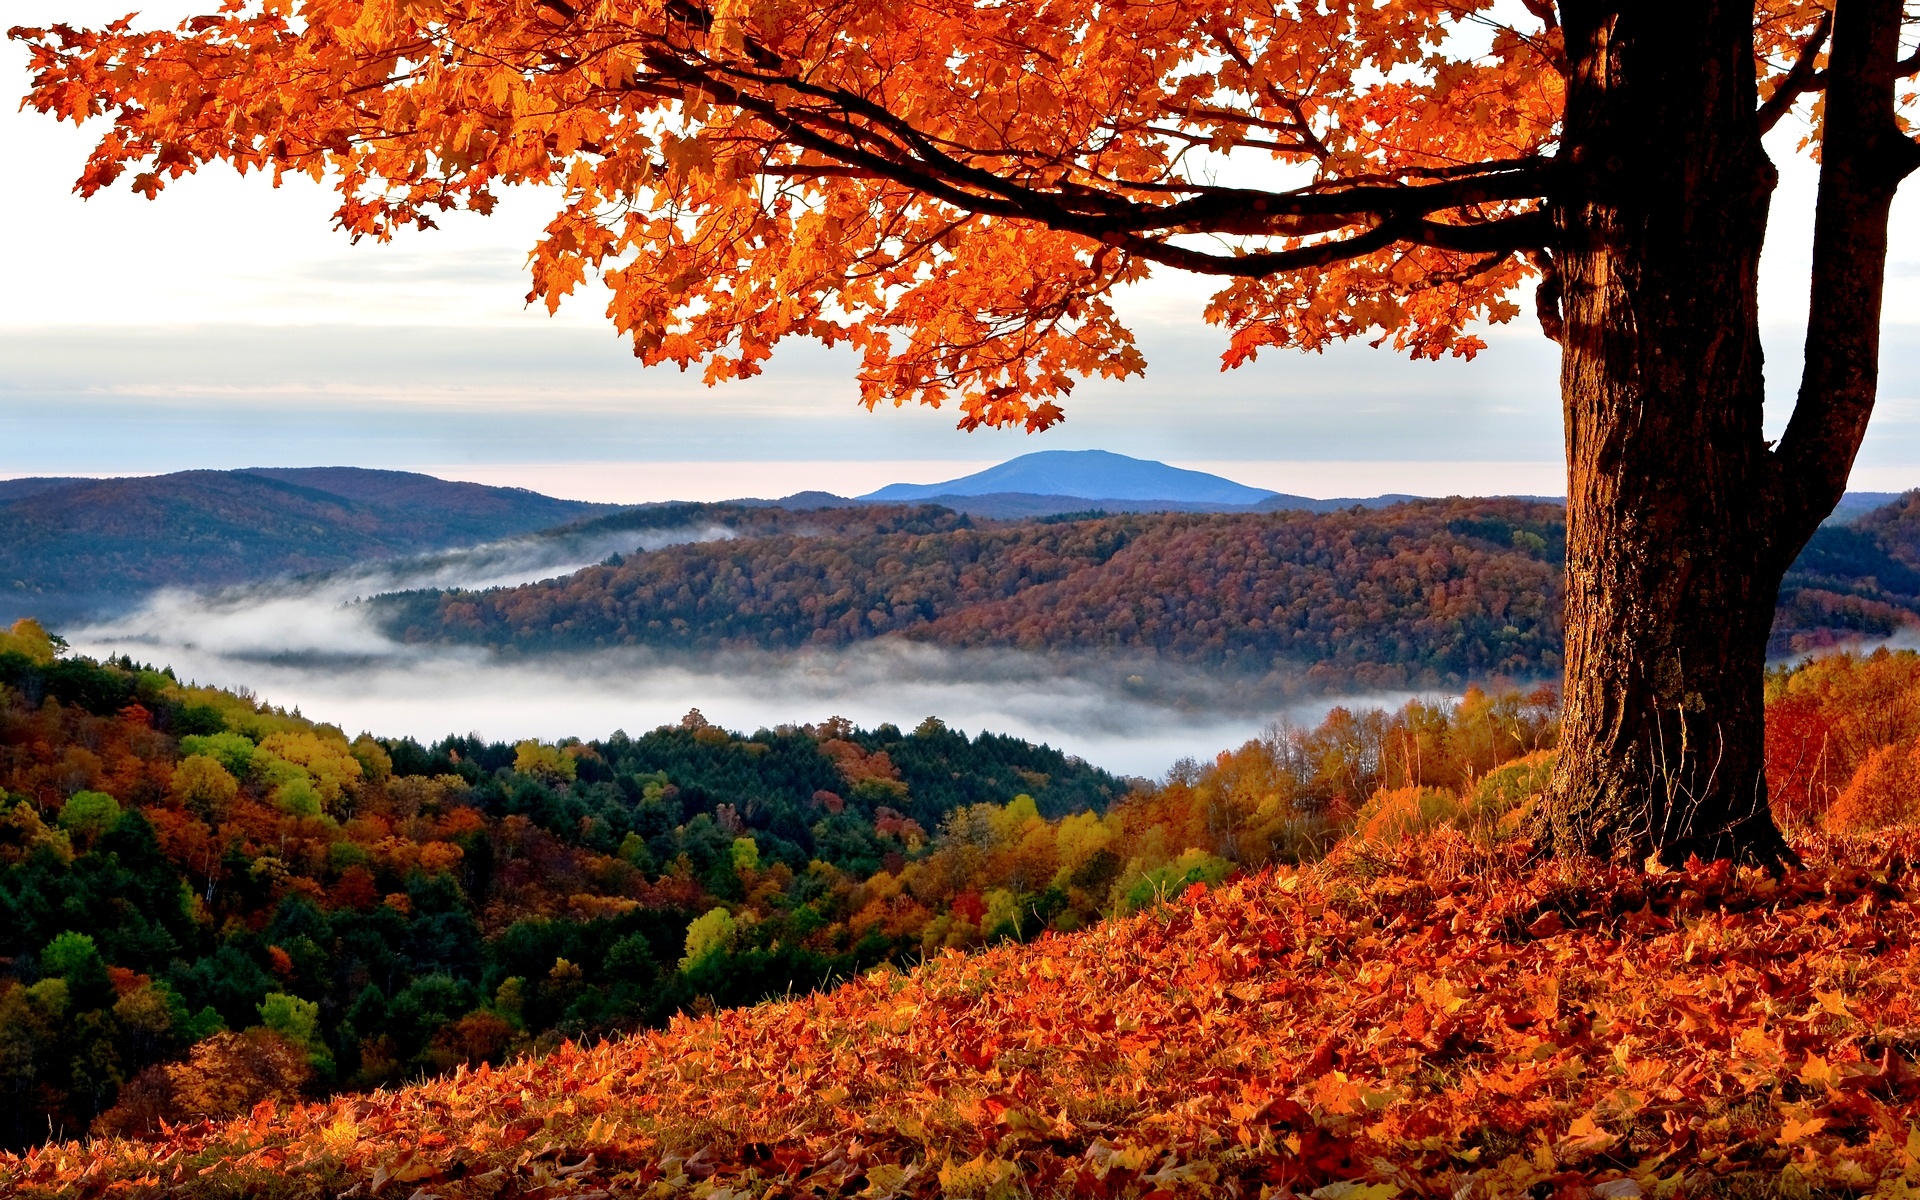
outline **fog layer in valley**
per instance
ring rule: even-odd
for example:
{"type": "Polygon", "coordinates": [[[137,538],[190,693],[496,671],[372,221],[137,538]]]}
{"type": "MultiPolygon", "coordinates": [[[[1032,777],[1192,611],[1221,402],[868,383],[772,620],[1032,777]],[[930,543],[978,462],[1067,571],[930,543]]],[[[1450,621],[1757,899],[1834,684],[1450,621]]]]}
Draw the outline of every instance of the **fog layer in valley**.
{"type": "MultiPolygon", "coordinates": [[[[490,739],[604,737],[619,728],[637,731],[673,722],[697,706],[710,721],[744,731],[841,715],[868,727],[888,721],[909,729],[930,714],[972,734],[985,729],[1052,744],[1117,773],[1157,776],[1179,757],[1205,757],[1250,738],[1277,716],[1316,721],[1332,700],[1263,709],[1231,682],[1167,665],[1133,668],[1093,658],[1070,662],[1000,651],[955,652],[889,638],[843,650],[675,656],[624,647],[587,655],[505,656],[471,648],[405,645],[384,634],[360,598],[399,589],[504,586],[564,574],[615,553],[728,536],[718,527],[527,539],[213,593],[163,592],[124,617],[67,633],[76,650],[172,666],[182,679],[252,691],[264,700],[357,731],[430,740],[471,731],[490,739]]],[[[1398,705],[1406,694],[1362,698],[1359,702],[1398,705]]]]}

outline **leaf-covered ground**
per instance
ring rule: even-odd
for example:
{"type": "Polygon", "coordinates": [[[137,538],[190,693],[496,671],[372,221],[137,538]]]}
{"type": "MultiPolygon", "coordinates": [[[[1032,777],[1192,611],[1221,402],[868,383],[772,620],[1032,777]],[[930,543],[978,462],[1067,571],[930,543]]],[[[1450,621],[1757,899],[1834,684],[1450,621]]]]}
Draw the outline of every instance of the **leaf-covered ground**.
{"type": "Polygon", "coordinates": [[[0,1160],[0,1193],[11,1195],[341,1195],[394,1197],[856,1195],[1307,1195],[1332,1200],[1729,1196],[1908,1195],[1920,1181],[1920,962],[1914,947],[1919,836],[1805,844],[1809,867],[1782,880],[1714,865],[1652,877],[1523,864],[1520,847],[1477,853],[1454,833],[1383,849],[1352,844],[1311,870],[1262,874],[1080,933],[865,976],[834,992],[677,1022],[667,1031],[393,1090],[175,1131],[164,1141],[67,1143],[0,1160]]]}

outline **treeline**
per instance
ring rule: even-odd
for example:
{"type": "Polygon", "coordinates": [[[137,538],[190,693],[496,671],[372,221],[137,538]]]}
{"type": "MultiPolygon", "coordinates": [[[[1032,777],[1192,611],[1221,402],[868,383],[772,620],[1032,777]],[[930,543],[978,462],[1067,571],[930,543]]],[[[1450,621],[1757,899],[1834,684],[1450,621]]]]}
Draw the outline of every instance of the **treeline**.
{"type": "Polygon", "coordinates": [[[977,522],[932,506],[909,510],[833,509],[801,514],[715,509],[706,514],[735,536],[632,554],[559,580],[480,592],[413,593],[379,599],[388,629],[405,640],[469,642],[527,651],[634,645],[680,650],[838,646],[892,634],[945,646],[1162,659],[1329,687],[1420,687],[1489,679],[1553,677],[1559,669],[1564,516],[1557,506],[1511,500],[1448,499],[1323,514],[1132,514],[1022,523],[977,522]]]}

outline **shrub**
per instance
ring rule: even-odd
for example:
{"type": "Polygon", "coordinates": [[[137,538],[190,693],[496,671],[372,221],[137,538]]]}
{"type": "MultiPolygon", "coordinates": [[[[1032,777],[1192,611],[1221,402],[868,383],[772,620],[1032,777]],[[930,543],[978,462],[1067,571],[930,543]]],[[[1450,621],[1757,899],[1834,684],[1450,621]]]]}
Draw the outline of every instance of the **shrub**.
{"type": "Polygon", "coordinates": [[[217,761],[227,772],[236,777],[249,775],[256,747],[251,740],[240,734],[228,732],[217,732],[210,734],[181,737],[180,748],[186,754],[192,756],[207,756],[217,761]]]}
{"type": "Polygon", "coordinates": [[[1394,789],[1382,789],[1364,804],[1356,816],[1357,833],[1369,841],[1392,841],[1414,836],[1444,825],[1461,823],[1467,812],[1458,797],[1449,790],[1430,787],[1411,786],[1394,789]]]}
{"type": "Polygon", "coordinates": [[[238,782],[220,760],[210,754],[193,754],[183,760],[174,768],[170,790],[175,799],[203,816],[216,820],[224,815],[238,793],[238,782]]]}
{"type": "Polygon", "coordinates": [[[256,1028],[241,1034],[222,1032],[194,1045],[187,1062],[162,1067],[172,1098],[171,1111],[187,1116],[224,1117],[246,1112],[266,1099],[284,1103],[295,1100],[312,1076],[309,1051],[270,1029],[256,1028]]]}
{"type": "Polygon", "coordinates": [[[1233,870],[1233,863],[1197,848],[1189,848],[1170,863],[1143,873],[1125,889],[1119,909],[1122,914],[1136,911],[1154,904],[1177,898],[1194,884],[1212,885],[1220,882],[1233,870]]]}
{"type": "Polygon", "coordinates": [[[689,924],[685,942],[685,956],[677,963],[682,972],[691,971],[712,956],[730,950],[737,935],[737,926],[730,912],[725,907],[715,907],[689,924]]]}
{"type": "Polygon", "coordinates": [[[1920,822],[1920,748],[1889,744],[1870,752],[1830,808],[1826,821],[1827,829],[1837,832],[1865,832],[1920,822]]]}
{"type": "Polygon", "coordinates": [[[1477,782],[1466,806],[1467,822],[1472,829],[1499,836],[1509,836],[1517,832],[1520,825],[1531,812],[1535,802],[1549,787],[1557,754],[1552,751],[1538,751],[1490,771],[1477,782]]]}

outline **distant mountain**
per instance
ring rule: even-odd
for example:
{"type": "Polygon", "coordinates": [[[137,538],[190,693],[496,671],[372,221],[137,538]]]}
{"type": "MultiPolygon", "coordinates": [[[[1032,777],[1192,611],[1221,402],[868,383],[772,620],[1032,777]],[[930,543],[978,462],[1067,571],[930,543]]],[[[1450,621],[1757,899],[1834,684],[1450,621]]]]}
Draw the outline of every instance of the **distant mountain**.
{"type": "Polygon", "coordinates": [[[616,506],[557,499],[526,490],[447,481],[415,473],[336,467],[188,472],[137,478],[13,480],[0,485],[0,623],[25,615],[66,622],[121,610],[148,593],[168,586],[213,587],[518,536],[615,510],[616,506]]]}
{"type": "Polygon", "coordinates": [[[898,502],[1010,493],[1130,501],[1170,501],[1197,504],[1254,505],[1277,495],[1271,491],[1249,487],[1219,476],[1098,450],[1078,451],[1042,451],[1024,455],[975,474],[935,484],[892,484],[859,498],[867,501],[898,502]]]}
{"type": "Polygon", "coordinates": [[[1903,497],[1903,492],[1846,492],[1827,519],[1827,523],[1845,525],[1854,523],[1871,512],[1889,505],[1903,497]]]}
{"type": "MultiPolygon", "coordinates": [[[[943,494],[926,497],[918,502],[939,505],[970,516],[1002,520],[1046,519],[1072,515],[1162,512],[1224,513],[1299,511],[1322,513],[1353,508],[1378,509],[1417,498],[1411,495],[1397,494],[1363,498],[1319,499],[1274,493],[1254,504],[1156,499],[1131,499],[1018,492],[971,495],[943,494]]],[[[775,501],[780,507],[798,510],[823,508],[856,503],[889,503],[867,497],[854,501],[819,492],[804,492],[775,501]]]]}
{"type": "Polygon", "coordinates": [[[0,504],[73,484],[83,484],[93,481],[82,477],[29,477],[0,480],[0,504]]]}

